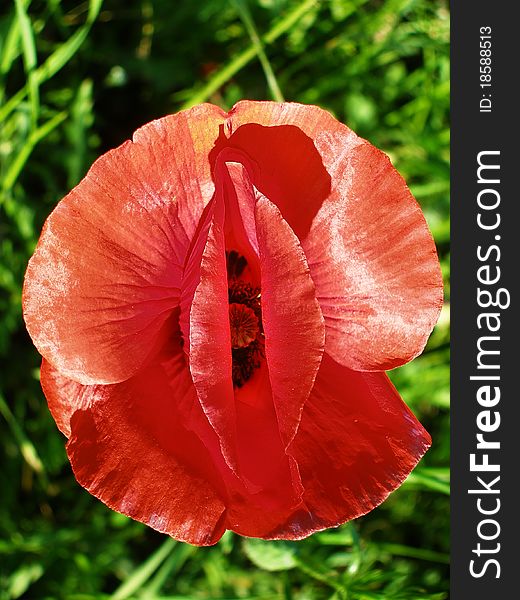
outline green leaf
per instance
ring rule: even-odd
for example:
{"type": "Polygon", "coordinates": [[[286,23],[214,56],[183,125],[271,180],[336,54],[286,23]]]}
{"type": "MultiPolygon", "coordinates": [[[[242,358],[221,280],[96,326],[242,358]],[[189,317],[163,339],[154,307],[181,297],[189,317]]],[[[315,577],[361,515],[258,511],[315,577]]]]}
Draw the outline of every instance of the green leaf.
{"type": "Polygon", "coordinates": [[[9,598],[14,600],[22,596],[32,584],[42,576],[44,572],[42,565],[38,564],[30,564],[28,565],[24,565],[18,569],[11,575],[8,593],[9,598]]]}
{"type": "Polygon", "coordinates": [[[295,568],[298,564],[295,555],[295,547],[288,542],[278,541],[266,541],[249,538],[244,540],[243,545],[245,553],[250,560],[258,567],[267,571],[284,571],[295,568]]]}

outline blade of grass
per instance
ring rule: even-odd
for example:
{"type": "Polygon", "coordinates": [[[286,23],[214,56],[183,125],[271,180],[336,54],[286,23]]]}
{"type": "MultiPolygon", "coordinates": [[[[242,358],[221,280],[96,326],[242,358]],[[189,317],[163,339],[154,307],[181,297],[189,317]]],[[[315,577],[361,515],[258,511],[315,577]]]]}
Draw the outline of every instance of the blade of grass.
{"type": "Polygon", "coordinates": [[[89,130],[94,120],[93,109],[93,83],[91,79],[86,79],[79,86],[73,103],[71,109],[71,118],[66,127],[66,133],[72,147],[72,151],[67,158],[67,184],[69,188],[74,187],[80,179],[86,166],[87,157],[86,159],[88,145],[87,140],[89,130]]]}
{"type": "Polygon", "coordinates": [[[24,67],[27,77],[27,84],[29,97],[31,108],[31,115],[32,129],[36,128],[40,108],[39,93],[39,84],[35,75],[35,70],[37,63],[37,58],[36,49],[33,31],[30,19],[28,15],[27,10],[31,1],[15,0],[16,11],[17,19],[19,23],[22,45],[24,67]]]}
{"type": "Polygon", "coordinates": [[[419,470],[411,473],[403,484],[407,486],[412,486],[417,489],[421,489],[439,492],[443,494],[450,495],[450,484],[428,474],[422,472],[419,470]]]}
{"type": "Polygon", "coordinates": [[[111,600],[124,600],[130,597],[143,586],[167,557],[176,544],[176,541],[171,538],[167,538],[159,548],[126,579],[114,593],[111,597],[111,600]]]}
{"type": "Polygon", "coordinates": [[[254,46],[265,75],[267,83],[274,101],[283,102],[284,98],[279,86],[275,75],[266,54],[261,40],[258,34],[253,20],[248,7],[244,0],[233,0],[242,21],[254,46]]]}
{"type": "Polygon", "coordinates": [[[332,577],[330,572],[319,570],[319,568],[311,564],[307,561],[302,560],[300,557],[295,557],[298,569],[299,569],[310,577],[322,583],[335,590],[336,593],[341,600],[348,600],[348,593],[346,587],[339,583],[332,577]]]}
{"type": "Polygon", "coordinates": [[[0,49],[0,75],[4,76],[9,72],[12,64],[19,54],[20,52],[19,46],[20,36],[20,26],[17,18],[13,17],[7,34],[0,49]]]}
{"type": "Polygon", "coordinates": [[[8,424],[22,456],[31,469],[39,476],[45,485],[47,482],[46,473],[42,462],[34,446],[25,434],[23,430],[10,409],[3,395],[0,392],[0,413],[4,418],[8,424]]]}
{"type": "Polygon", "coordinates": [[[141,596],[143,600],[155,600],[167,579],[178,573],[187,560],[195,553],[196,548],[187,544],[180,544],[175,547],[173,551],[166,559],[146,588],[141,596]]]}
{"type": "Polygon", "coordinates": [[[446,554],[422,548],[416,548],[398,544],[386,543],[376,544],[378,549],[384,552],[387,552],[393,555],[409,558],[413,558],[433,562],[437,562],[445,564],[449,564],[450,558],[448,554],[446,554]]]}
{"type": "Polygon", "coordinates": [[[18,20],[14,17],[13,17],[4,40],[0,40],[0,42],[4,42],[0,46],[0,108],[4,102],[5,90],[4,80],[11,68],[12,64],[16,59],[20,53],[19,43],[20,39],[20,30],[18,20]]]}
{"type": "MultiPolygon", "coordinates": [[[[52,53],[34,72],[34,78],[38,85],[40,85],[54,76],[74,55],[79,49],[85,40],[100,11],[103,0],[90,0],[86,23],[81,27],[65,42],[52,53]]],[[[15,94],[11,98],[0,110],[0,122],[4,120],[23,100],[28,93],[29,88],[27,84],[15,94]]]]}
{"type": "Polygon", "coordinates": [[[103,0],[90,0],[86,23],[79,29],[63,44],[54,52],[53,52],[37,71],[40,80],[45,81],[49,79],[61,69],[72,57],[79,49],[85,40],[100,11],[103,0]]]}
{"type": "MultiPolygon", "coordinates": [[[[67,118],[67,112],[62,112],[57,114],[33,132],[29,137],[19,153],[10,165],[2,182],[2,189],[4,193],[11,190],[23,167],[36,145],[67,118]]],[[[0,196],[0,206],[3,199],[0,196]]]]}
{"type": "Polygon", "coordinates": [[[363,551],[360,537],[358,533],[355,524],[352,522],[348,522],[348,527],[351,533],[353,542],[352,549],[354,556],[354,558],[345,574],[348,577],[356,573],[359,569],[361,565],[363,557],[363,551]]]}
{"type": "MultiPolygon", "coordinates": [[[[181,110],[183,110],[205,101],[224,84],[228,81],[257,55],[257,51],[256,46],[252,45],[239,54],[230,62],[219,71],[218,70],[202,89],[194,93],[189,100],[182,105],[181,110]]],[[[285,33],[314,6],[321,0],[306,0],[298,5],[290,12],[270,29],[261,39],[263,46],[269,45],[285,33]]]]}
{"type": "Polygon", "coordinates": [[[440,480],[448,482],[450,481],[450,469],[447,467],[421,467],[420,471],[425,474],[439,479],[440,480]]]}

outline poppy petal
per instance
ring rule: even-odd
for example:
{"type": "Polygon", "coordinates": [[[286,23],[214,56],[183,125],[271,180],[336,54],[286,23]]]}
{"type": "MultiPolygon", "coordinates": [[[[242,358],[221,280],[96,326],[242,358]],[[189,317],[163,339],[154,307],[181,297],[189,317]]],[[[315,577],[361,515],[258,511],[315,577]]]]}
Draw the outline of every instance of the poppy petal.
{"type": "Polygon", "coordinates": [[[245,483],[229,469],[222,455],[219,441],[200,405],[181,349],[168,350],[160,361],[137,376],[120,384],[84,386],[66,378],[46,361],[42,373],[42,382],[53,416],[71,437],[68,447],[69,456],[78,482],[110,507],[184,541],[199,545],[215,543],[225,528],[250,536],[263,537],[279,523],[285,521],[299,504],[302,491],[301,484],[296,495],[291,478],[291,470],[278,435],[274,410],[267,410],[266,395],[271,397],[267,370],[258,372],[255,387],[255,399],[265,398],[254,407],[243,394],[238,394],[237,421],[241,425],[239,439],[245,483]],[[220,501],[226,509],[219,521],[220,501]]]}
{"type": "Polygon", "coordinates": [[[384,373],[366,373],[353,371],[341,366],[325,354],[313,391],[305,405],[299,430],[289,450],[298,463],[304,488],[303,505],[284,525],[271,532],[268,537],[288,539],[298,539],[318,530],[338,525],[367,513],[378,505],[404,481],[431,444],[431,438],[402,400],[384,373]]]}
{"type": "Polygon", "coordinates": [[[293,458],[286,453],[280,434],[280,427],[274,405],[269,373],[265,363],[255,373],[252,380],[245,386],[235,391],[239,456],[241,469],[240,474],[247,493],[236,499],[235,505],[229,515],[230,523],[234,512],[236,521],[231,528],[242,535],[263,537],[272,527],[267,524],[283,522],[300,502],[303,491],[298,471],[293,458]]]}
{"type": "Polygon", "coordinates": [[[225,127],[231,134],[228,143],[252,155],[259,166],[254,185],[276,204],[301,241],[316,288],[316,293],[326,324],[326,351],[343,365],[356,370],[387,370],[409,361],[421,352],[438,317],[442,303],[442,279],[434,243],[420,208],[387,156],[318,107],[299,104],[241,101],[230,111],[225,127]],[[312,147],[293,133],[290,151],[284,144],[290,126],[297,127],[312,143],[312,147]],[[277,136],[278,144],[262,144],[261,139],[277,136]],[[316,161],[313,148],[321,159],[316,161]]]}
{"type": "MultiPolygon", "coordinates": [[[[192,394],[185,393],[181,404],[177,405],[183,426],[195,434],[210,456],[204,460],[206,476],[225,499],[226,509],[225,527],[242,535],[254,537],[263,537],[278,524],[285,521],[300,503],[303,490],[293,458],[287,456],[280,439],[277,421],[273,406],[268,372],[264,365],[255,374],[249,385],[235,391],[237,434],[236,440],[239,458],[239,474],[234,473],[223,456],[220,441],[214,429],[209,423],[198,399],[188,371],[187,378],[192,389],[192,394]]],[[[186,451],[192,456],[197,455],[196,451],[191,449],[183,442],[186,451]]]]}
{"type": "Polygon", "coordinates": [[[199,282],[195,290],[190,309],[188,349],[190,370],[201,405],[209,421],[219,437],[223,454],[230,468],[237,471],[236,418],[232,378],[232,363],[224,234],[222,226],[223,221],[222,206],[217,206],[218,214],[213,217],[200,263],[199,282]]]}
{"type": "MultiPolygon", "coordinates": [[[[191,374],[202,407],[220,441],[220,447],[228,465],[242,481],[249,493],[267,498],[272,511],[279,502],[287,509],[286,497],[291,496],[289,507],[297,503],[301,488],[297,474],[293,477],[290,457],[286,456],[284,449],[294,434],[304,400],[294,389],[290,399],[298,398],[294,406],[289,406],[286,397],[280,393],[283,413],[278,416],[279,406],[274,410],[270,379],[265,368],[254,374],[255,383],[248,381],[244,389],[234,389],[232,381],[232,363],[225,252],[224,219],[233,216],[242,219],[239,207],[234,205],[236,193],[246,189],[237,173],[241,166],[233,162],[220,165],[217,194],[207,213],[201,220],[198,237],[193,244],[193,252],[199,254],[198,258],[188,260],[188,266],[193,263],[197,268],[187,269],[186,287],[182,289],[181,312],[181,324],[183,323],[191,374]],[[280,437],[281,431],[288,421],[287,412],[292,418],[292,431],[283,446],[280,437]],[[254,402],[250,402],[250,394],[245,393],[253,386],[256,390],[254,402]],[[186,339],[186,314],[189,314],[189,333],[186,339]],[[194,288],[191,302],[189,296],[194,288]]],[[[251,213],[254,205],[242,207],[251,213]]],[[[292,380],[288,383],[294,388],[296,383],[292,380]]],[[[310,391],[303,386],[303,394],[310,391]]],[[[295,365],[289,364],[286,371],[295,365]]]]}
{"type": "Polygon", "coordinates": [[[136,132],[133,139],[98,159],[83,180],[55,209],[46,222],[37,248],[28,266],[24,287],[24,314],[28,330],[39,352],[65,375],[81,383],[115,383],[134,375],[164,341],[169,332],[164,330],[165,321],[179,300],[179,288],[185,257],[204,206],[211,198],[214,190],[208,157],[225,114],[217,107],[203,105],[194,109],[150,123],[136,132]]]}
{"type": "Polygon", "coordinates": [[[85,386],[66,379],[47,362],[45,370],[46,383],[45,389],[50,405],[55,407],[57,397],[62,407],[80,397],[84,399],[83,405],[70,410],[70,437],[67,450],[75,475],[79,483],[111,508],[149,525],[180,540],[199,545],[215,544],[224,531],[225,507],[216,488],[220,484],[213,467],[212,457],[198,439],[186,429],[179,416],[179,408],[193,389],[178,355],[170,360],[167,379],[164,368],[154,367],[127,381],[118,384],[85,386]]]}
{"type": "Polygon", "coordinates": [[[304,255],[297,238],[277,208],[264,195],[257,199],[255,214],[261,269],[262,318],[265,332],[265,349],[274,402],[283,442],[287,448],[296,433],[304,404],[310,393],[321,362],[325,340],[325,332],[322,314],[315,295],[315,290],[304,255]]]}
{"type": "Polygon", "coordinates": [[[260,277],[258,259],[259,255],[258,242],[256,237],[255,214],[256,194],[251,182],[250,173],[253,169],[251,163],[246,155],[241,155],[225,150],[219,154],[215,172],[222,190],[225,209],[225,221],[226,247],[237,251],[246,259],[247,267],[255,283],[259,283],[260,277]]]}
{"type": "Polygon", "coordinates": [[[246,166],[235,162],[225,162],[226,174],[233,189],[229,191],[226,218],[230,212],[241,221],[243,230],[251,248],[258,255],[262,309],[262,319],[265,336],[265,351],[272,391],[272,395],[281,435],[286,448],[297,431],[303,405],[313,385],[315,376],[320,364],[325,338],[323,318],[315,294],[315,290],[304,255],[298,240],[276,206],[253,186],[246,166]]]}
{"type": "Polygon", "coordinates": [[[290,103],[241,101],[229,112],[224,129],[227,133],[227,138],[219,141],[230,155],[233,149],[244,153],[254,168],[249,170],[254,186],[279,208],[284,218],[300,240],[304,239],[309,231],[313,218],[330,192],[331,180],[313,140],[323,126],[330,128],[332,123],[339,124],[326,112],[316,107],[290,103]]]}
{"type": "Polygon", "coordinates": [[[422,351],[442,307],[443,295],[442,277],[434,243],[421,210],[401,177],[384,154],[364,141],[352,151],[341,172],[333,175],[333,181],[341,182],[317,215],[309,235],[303,244],[327,327],[326,350],[336,361],[352,369],[363,371],[387,370],[410,361],[422,351]]]}
{"type": "Polygon", "coordinates": [[[70,420],[73,414],[78,410],[87,409],[91,404],[94,398],[88,386],[81,385],[71,380],[64,376],[47,361],[43,358],[40,373],[40,382],[46,398],[50,412],[60,431],[68,438],[70,437],[70,420]]]}

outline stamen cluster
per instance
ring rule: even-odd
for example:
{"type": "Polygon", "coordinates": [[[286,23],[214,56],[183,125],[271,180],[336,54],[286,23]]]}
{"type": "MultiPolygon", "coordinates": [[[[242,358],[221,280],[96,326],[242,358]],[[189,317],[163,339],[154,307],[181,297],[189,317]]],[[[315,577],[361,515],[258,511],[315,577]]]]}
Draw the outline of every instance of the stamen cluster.
{"type": "Polygon", "coordinates": [[[260,288],[253,286],[249,283],[239,279],[247,265],[246,259],[235,251],[227,252],[228,277],[228,299],[230,307],[230,319],[232,343],[232,377],[234,387],[242,387],[252,376],[255,370],[259,368],[264,354],[264,336],[262,322],[260,288]]]}

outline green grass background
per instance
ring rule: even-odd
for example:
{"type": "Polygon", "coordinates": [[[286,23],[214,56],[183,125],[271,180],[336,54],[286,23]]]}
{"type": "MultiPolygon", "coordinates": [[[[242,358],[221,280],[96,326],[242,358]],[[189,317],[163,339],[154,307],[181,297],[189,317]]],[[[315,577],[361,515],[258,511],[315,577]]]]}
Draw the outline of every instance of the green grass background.
{"type": "Polygon", "coordinates": [[[448,432],[449,240],[449,14],[446,0],[198,0],[72,0],[2,0],[0,10],[0,599],[109,598],[337,600],[447,599],[449,546],[449,436],[448,432]],[[282,99],[319,104],[390,155],[422,206],[437,243],[446,282],[446,307],[423,356],[390,374],[404,398],[432,434],[434,444],[413,474],[380,508],[354,522],[295,543],[250,541],[229,533],[214,547],[198,549],[172,540],[107,509],[76,484],[64,453],[64,440],[50,417],[38,382],[39,358],[25,331],[21,317],[21,283],[44,220],[61,197],[78,182],[98,155],[128,138],[137,127],[154,118],[206,100],[227,108],[240,99],[282,99]]]}

